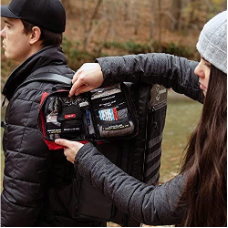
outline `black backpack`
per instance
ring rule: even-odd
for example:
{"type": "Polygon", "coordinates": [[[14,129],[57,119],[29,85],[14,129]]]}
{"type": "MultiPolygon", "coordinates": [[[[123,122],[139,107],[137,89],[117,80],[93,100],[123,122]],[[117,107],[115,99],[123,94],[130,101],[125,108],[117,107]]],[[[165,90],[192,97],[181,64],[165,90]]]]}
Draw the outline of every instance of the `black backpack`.
{"type": "MultiPolygon", "coordinates": [[[[100,141],[93,140],[93,143],[98,149],[102,153],[115,164],[130,175],[143,182],[150,184],[157,184],[159,179],[159,174],[161,154],[162,133],[164,128],[167,104],[167,90],[163,86],[157,85],[150,85],[143,83],[133,84],[135,83],[125,83],[129,89],[133,102],[135,105],[138,118],[138,124],[139,128],[135,137],[129,137],[112,140],[101,144],[100,141]]],[[[61,207],[65,207],[72,218],[79,219],[109,221],[114,222],[123,226],[139,226],[139,223],[118,209],[113,205],[111,201],[104,197],[100,192],[93,188],[89,182],[76,173],[72,184],[51,192],[50,193],[52,200],[53,210],[61,210],[61,207]],[[57,204],[56,198],[63,202],[57,204]]],[[[20,87],[33,81],[42,81],[55,83],[69,89],[71,85],[71,79],[61,75],[50,73],[40,73],[25,81],[20,87]]]]}

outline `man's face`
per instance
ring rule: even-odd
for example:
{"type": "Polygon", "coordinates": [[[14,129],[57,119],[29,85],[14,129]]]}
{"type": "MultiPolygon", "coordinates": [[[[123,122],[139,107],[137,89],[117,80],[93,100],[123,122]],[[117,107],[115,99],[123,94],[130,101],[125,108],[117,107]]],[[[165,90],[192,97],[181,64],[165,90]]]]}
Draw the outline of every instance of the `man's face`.
{"type": "Polygon", "coordinates": [[[6,58],[17,61],[22,62],[27,58],[30,56],[31,48],[29,41],[30,41],[31,34],[25,34],[24,31],[24,26],[20,19],[4,18],[4,27],[1,31],[1,35],[3,46],[4,51],[5,50],[4,55],[5,53],[6,58]]]}

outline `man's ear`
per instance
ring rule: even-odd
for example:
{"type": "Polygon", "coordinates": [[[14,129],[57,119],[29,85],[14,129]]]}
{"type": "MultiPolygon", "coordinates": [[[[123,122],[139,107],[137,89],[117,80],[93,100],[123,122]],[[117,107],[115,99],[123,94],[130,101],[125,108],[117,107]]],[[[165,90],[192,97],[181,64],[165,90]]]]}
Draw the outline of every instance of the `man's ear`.
{"type": "Polygon", "coordinates": [[[41,31],[39,27],[35,26],[32,28],[32,30],[30,38],[30,44],[34,44],[38,42],[40,39],[41,35],[41,31]]]}

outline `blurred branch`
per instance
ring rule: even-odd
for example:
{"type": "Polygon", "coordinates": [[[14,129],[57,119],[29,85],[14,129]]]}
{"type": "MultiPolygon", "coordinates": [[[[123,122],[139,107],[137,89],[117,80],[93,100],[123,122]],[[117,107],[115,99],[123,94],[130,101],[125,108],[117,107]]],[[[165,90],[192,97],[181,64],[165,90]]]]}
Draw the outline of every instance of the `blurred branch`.
{"type": "Polygon", "coordinates": [[[162,6],[162,0],[158,0],[158,31],[159,29],[158,34],[158,48],[159,52],[161,52],[161,48],[162,36],[162,9],[161,4],[162,6]]]}
{"type": "Polygon", "coordinates": [[[165,13],[168,15],[171,20],[170,23],[170,30],[172,31],[176,30],[180,30],[181,28],[181,16],[183,0],[172,0],[171,9],[165,13]]]}
{"type": "Polygon", "coordinates": [[[72,14],[72,8],[73,8],[70,0],[61,0],[62,3],[65,9],[67,14],[72,14]]]}
{"type": "Polygon", "coordinates": [[[100,5],[101,5],[102,1],[103,0],[98,0],[98,1],[95,8],[89,23],[89,27],[88,30],[90,31],[93,25],[93,21],[96,17],[98,13],[100,5]]]}
{"type": "MultiPolygon", "coordinates": [[[[104,3],[103,17],[107,22],[107,27],[106,31],[104,35],[104,37],[99,45],[95,49],[97,55],[100,55],[105,44],[111,31],[115,33],[113,26],[113,24],[116,20],[116,1],[112,0],[110,2],[106,1],[106,3],[104,3]]],[[[124,3],[126,3],[125,1],[124,3]]]]}
{"type": "Polygon", "coordinates": [[[87,26],[85,14],[85,2],[87,1],[81,0],[82,4],[82,23],[84,28],[84,32],[83,49],[85,51],[87,51],[87,47],[92,35],[96,29],[102,23],[104,19],[103,18],[100,20],[95,28],[93,28],[94,24],[94,21],[98,13],[100,6],[102,2],[102,0],[98,0],[92,15],[89,21],[88,28],[87,26]]]}

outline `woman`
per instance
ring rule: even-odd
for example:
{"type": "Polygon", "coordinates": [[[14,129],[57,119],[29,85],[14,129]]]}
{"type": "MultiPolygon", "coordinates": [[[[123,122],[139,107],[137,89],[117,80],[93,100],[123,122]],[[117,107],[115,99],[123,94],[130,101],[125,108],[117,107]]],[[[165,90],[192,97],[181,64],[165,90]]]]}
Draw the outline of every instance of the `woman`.
{"type": "MultiPolygon", "coordinates": [[[[129,214],[137,220],[144,223],[153,225],[160,224],[180,224],[184,226],[227,226],[227,122],[227,12],[223,12],[211,19],[204,27],[200,35],[197,48],[202,57],[200,62],[194,70],[199,79],[199,85],[204,95],[204,105],[201,117],[196,129],[192,134],[187,147],[186,157],[179,175],[170,181],[160,186],[148,186],[127,175],[109,161],[90,143],[83,145],[77,142],[72,142],[60,139],[55,142],[66,147],[65,154],[68,160],[75,164],[75,167],[81,175],[90,179],[92,184],[98,188],[122,210],[129,214]]],[[[143,55],[98,59],[98,63],[85,65],[78,71],[73,80],[74,84],[69,94],[78,94],[93,89],[99,86],[124,81],[143,81],[149,83],[158,83],[175,88],[175,91],[194,97],[193,79],[189,78],[189,70],[192,64],[181,58],[167,56],[170,61],[163,62],[163,73],[157,74],[153,58],[164,54],[149,54],[143,55]]]]}

